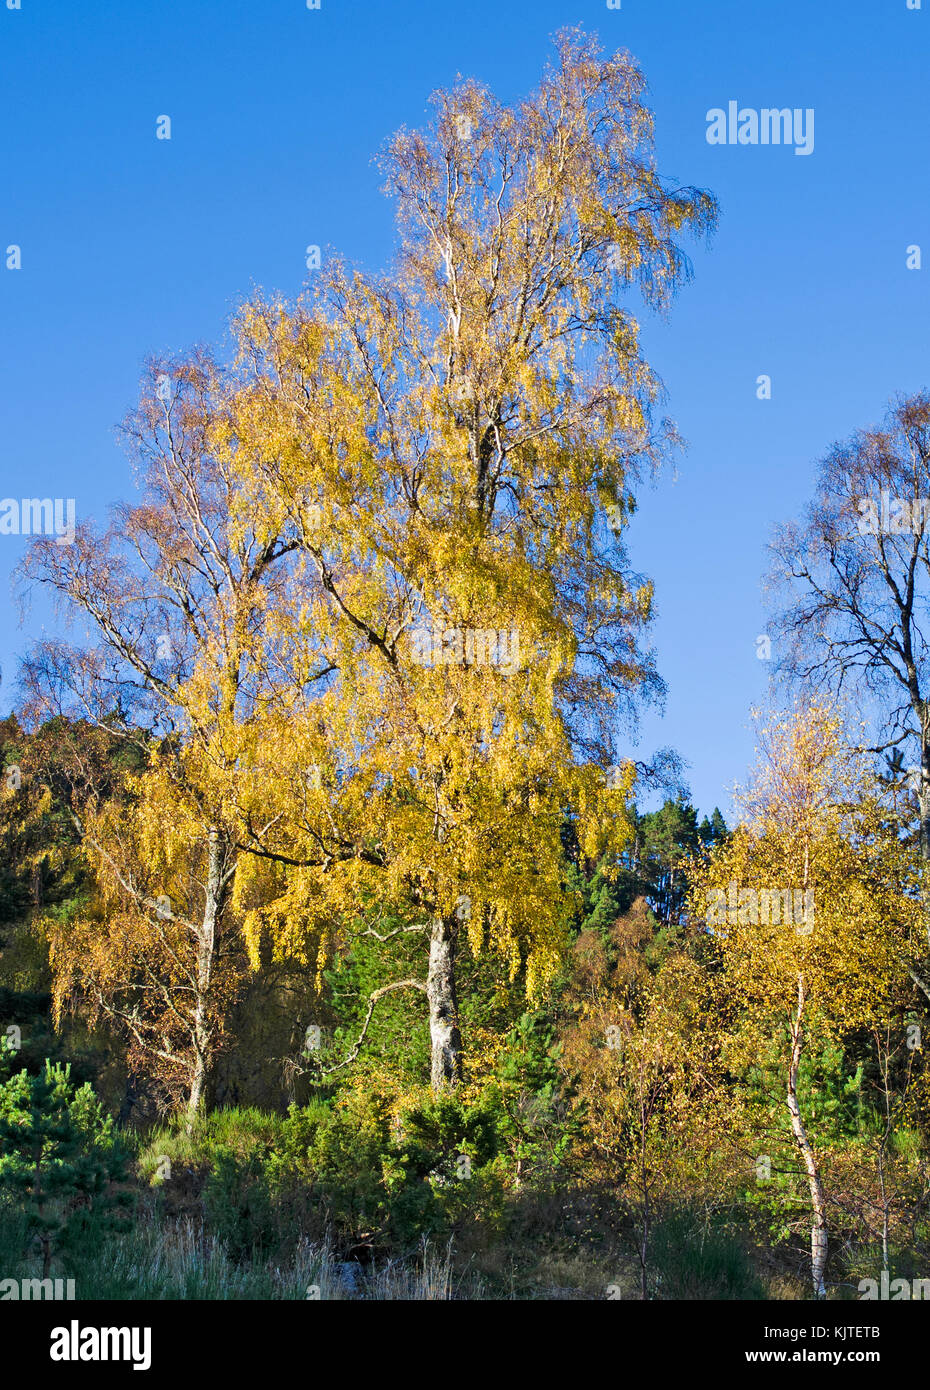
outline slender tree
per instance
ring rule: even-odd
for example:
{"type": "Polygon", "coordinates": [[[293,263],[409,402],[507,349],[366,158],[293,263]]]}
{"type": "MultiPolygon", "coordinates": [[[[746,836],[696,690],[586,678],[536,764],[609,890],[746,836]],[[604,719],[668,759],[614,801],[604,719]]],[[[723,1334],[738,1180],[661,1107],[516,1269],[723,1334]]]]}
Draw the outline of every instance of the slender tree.
{"type": "Polygon", "coordinates": [[[266,665],[274,658],[265,623],[279,584],[279,562],[297,542],[241,519],[231,500],[236,481],[212,441],[222,431],[226,389],[222,375],[208,358],[198,355],[167,370],[153,363],[141,405],[125,426],[125,436],[141,471],[142,501],[116,508],[109,529],[81,528],[70,547],[38,538],[23,563],[22,578],[55,590],[79,638],[38,643],[24,666],[25,711],[32,720],[69,712],[133,749],[150,770],[135,781],[121,817],[106,801],[99,762],[72,749],[71,808],[99,881],[120,898],[120,911],[88,924],[93,951],[76,951],[77,927],[53,946],[59,1004],[75,989],[125,1028],[134,1050],[182,1070],[191,1113],[199,1106],[221,1030],[218,1009],[229,1005],[228,972],[217,969],[230,935],[230,894],[244,833],[227,800],[244,741],[260,715],[266,665]]]}
{"type": "Polygon", "coordinates": [[[803,1056],[815,1053],[817,1040],[839,1040],[889,1018],[920,918],[913,858],[901,843],[865,757],[850,748],[836,715],[815,706],[774,718],[763,734],[758,770],[744,799],[742,823],[708,860],[695,865],[695,908],[706,920],[723,959],[725,991],[740,1004],[741,1024],[732,1046],[735,1066],[775,1047],[781,1052],[788,1120],[809,1190],[811,1217],[811,1269],[814,1295],[824,1297],[830,1205],[816,1144],[800,1102],[799,1077],[803,1056]]]}

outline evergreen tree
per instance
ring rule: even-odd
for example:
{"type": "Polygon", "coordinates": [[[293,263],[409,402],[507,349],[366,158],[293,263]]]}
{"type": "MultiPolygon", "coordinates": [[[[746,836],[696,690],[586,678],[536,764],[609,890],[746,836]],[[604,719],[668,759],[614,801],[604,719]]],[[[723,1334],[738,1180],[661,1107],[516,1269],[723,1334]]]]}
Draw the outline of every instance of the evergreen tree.
{"type": "MultiPolygon", "coordinates": [[[[106,1115],[88,1083],[76,1089],[70,1077],[70,1066],[47,1062],[39,1076],[20,1069],[0,1084],[0,1192],[8,1192],[26,1214],[28,1232],[36,1237],[42,1258],[42,1278],[48,1278],[54,1253],[84,1243],[91,1230],[102,1232],[112,1226],[119,1208],[127,1204],[128,1194],[113,1191],[113,1185],[125,1176],[125,1157],[114,1137],[112,1119],[106,1115]]],[[[9,1069],[10,1050],[4,1047],[3,1061],[9,1069]]]]}

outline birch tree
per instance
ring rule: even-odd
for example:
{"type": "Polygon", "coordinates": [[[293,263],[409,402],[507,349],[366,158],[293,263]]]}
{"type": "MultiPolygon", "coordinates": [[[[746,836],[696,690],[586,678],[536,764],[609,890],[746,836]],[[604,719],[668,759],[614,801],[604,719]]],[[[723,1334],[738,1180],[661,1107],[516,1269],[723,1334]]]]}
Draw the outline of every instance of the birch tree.
{"type": "Polygon", "coordinates": [[[424,975],[403,984],[424,992],[430,1013],[433,1085],[454,1084],[462,1072],[454,961],[463,942],[500,951],[533,994],[544,988],[564,947],[570,907],[564,887],[563,823],[570,816],[592,855],[626,842],[632,763],[619,741],[640,700],[662,693],[652,656],[642,641],[652,610],[652,586],[628,565],[621,537],[635,506],[633,486],[675,443],[674,427],[653,415],[661,387],[640,352],[630,293],[664,309],[690,269],[677,237],[711,228],[716,208],[709,194],[668,184],[657,172],[642,75],[626,53],[605,58],[590,39],[568,32],[557,39],[557,60],[533,96],[508,108],[468,80],[434,97],[435,119],[426,132],[401,132],[388,146],[382,165],[399,214],[399,264],[380,278],[333,266],[299,306],[257,300],[239,318],[240,352],[249,373],[232,412],[229,447],[248,511],[292,524],[301,541],[299,600],[279,621],[291,652],[318,643],[331,676],[318,701],[305,699],[305,664],[282,676],[260,756],[280,770],[271,784],[255,786],[252,872],[284,870],[279,912],[254,915],[253,927],[286,938],[299,895],[302,914],[344,917],[363,899],[407,904],[406,929],[424,934],[424,975]],[[299,765],[316,770],[289,817],[274,806],[275,786],[296,786],[299,765]]]}
{"type": "Polygon", "coordinates": [[[80,534],[71,548],[38,543],[26,568],[88,618],[97,645],[48,652],[35,663],[96,719],[114,708],[157,735],[162,769],[174,769],[183,825],[195,807],[201,862],[228,866],[204,877],[203,940],[227,910],[241,914],[254,964],[263,949],[318,967],[354,923],[388,904],[424,942],[423,973],[391,984],[423,993],[430,1014],[433,1086],[454,1085],[463,1072],[455,964],[459,948],[497,950],[534,999],[556,972],[572,911],[562,839],[567,818],[590,858],[619,850],[627,839],[634,768],[620,741],[641,700],[662,694],[646,635],[653,587],[629,566],[621,538],[635,506],[633,486],[677,441],[672,425],[654,417],[662,389],[641,353],[629,293],[662,310],[691,270],[677,238],[712,227],[714,199],[658,176],[642,75],[626,53],[605,58],[589,38],[566,32],[537,92],[509,108],[472,81],[434,97],[435,121],[426,133],[399,133],[384,153],[385,178],[398,207],[401,249],[397,266],[380,278],[351,273],[335,261],[299,306],[256,300],[237,317],[237,360],[222,371],[204,357],[159,374],[130,432],[144,464],[147,501],[120,511],[107,535],[80,534]],[[170,670],[159,665],[158,639],[166,635],[170,670]]]}
{"type": "Polygon", "coordinates": [[[880,1023],[892,1009],[920,918],[914,861],[901,843],[864,756],[850,748],[838,717],[817,706],[774,717],[763,731],[757,770],[743,801],[743,819],[731,837],[695,868],[695,908],[705,919],[723,956],[723,988],[740,1006],[744,1025],[733,1041],[734,1066],[751,1061],[757,1047],[780,1050],[787,1116],[809,1193],[811,1220],[811,1277],[814,1296],[824,1297],[829,1238],[829,1202],[816,1143],[800,1104],[798,1080],[803,1057],[819,1041],[843,1038],[880,1023]]]}
{"type": "Polygon", "coordinates": [[[295,542],[246,522],[232,524],[234,479],[210,444],[225,412],[223,375],[207,356],[197,355],[172,365],[153,363],[140,406],[125,424],[125,437],[139,470],[142,501],[117,507],[108,528],[80,527],[72,546],[38,538],[23,563],[22,583],[44,585],[57,595],[71,630],[69,637],[36,643],[24,667],[25,708],[33,720],[65,712],[132,746],[146,767],[117,807],[107,802],[86,758],[76,761],[71,788],[72,814],[110,910],[101,918],[70,926],[51,946],[59,1011],[68,997],[81,997],[120,1026],[137,1061],[144,1056],[175,1087],[181,1077],[190,1113],[200,1105],[233,991],[228,967],[231,890],[243,838],[227,796],[249,728],[260,715],[260,698],[269,651],[263,635],[266,615],[278,592],[280,562],[295,542]]]}

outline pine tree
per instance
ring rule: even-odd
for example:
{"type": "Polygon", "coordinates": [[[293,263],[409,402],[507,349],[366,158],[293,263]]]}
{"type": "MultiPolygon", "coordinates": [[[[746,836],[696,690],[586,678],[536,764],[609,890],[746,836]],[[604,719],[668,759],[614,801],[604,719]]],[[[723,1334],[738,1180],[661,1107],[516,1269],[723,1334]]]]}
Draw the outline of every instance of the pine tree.
{"type": "MultiPolygon", "coordinates": [[[[125,1156],[114,1139],[112,1118],[106,1117],[89,1084],[76,1088],[70,1078],[70,1065],[46,1063],[37,1076],[22,1068],[0,1084],[0,1190],[9,1193],[26,1214],[28,1232],[36,1237],[42,1258],[42,1278],[48,1278],[54,1253],[73,1245],[94,1225],[99,1232],[112,1226],[119,1208],[127,1204],[127,1193],[114,1191],[112,1186],[125,1176],[125,1156]]],[[[10,1053],[4,1048],[4,1061],[8,1069],[10,1053]]]]}

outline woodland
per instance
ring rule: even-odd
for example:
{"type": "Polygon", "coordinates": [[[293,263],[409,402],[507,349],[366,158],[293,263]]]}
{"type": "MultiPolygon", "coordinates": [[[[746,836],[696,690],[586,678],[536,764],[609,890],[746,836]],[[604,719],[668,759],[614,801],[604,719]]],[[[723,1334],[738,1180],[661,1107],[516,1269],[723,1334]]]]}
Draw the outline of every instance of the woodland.
{"type": "Polygon", "coordinates": [[[924,526],[861,525],[863,500],[930,496],[930,394],[900,396],[876,425],[838,420],[843,438],[812,471],[810,508],[762,554],[782,661],[734,823],[689,799],[680,750],[636,756],[637,715],[665,691],[650,635],[655,589],[631,562],[638,497],[681,444],[640,341],[639,312],[666,312],[693,271],[686,248],[715,230],[715,196],[658,173],[643,74],[628,53],[606,56],[588,35],[566,31],[535,93],[508,107],[469,79],[435,95],[429,129],[398,132],[380,158],[399,233],[392,269],[374,277],[327,256],[298,300],[255,293],[235,314],[227,347],[147,362],[140,399],[121,429],[137,490],[102,523],[32,540],[16,580],[22,602],[54,597],[61,627],[29,645],[0,734],[0,1269],[23,1279],[73,1278],[79,1299],[855,1299],[884,1276],[905,1298],[930,1267],[930,1090],[921,1039],[930,1022],[930,696],[922,626],[930,564],[924,526]]]}

